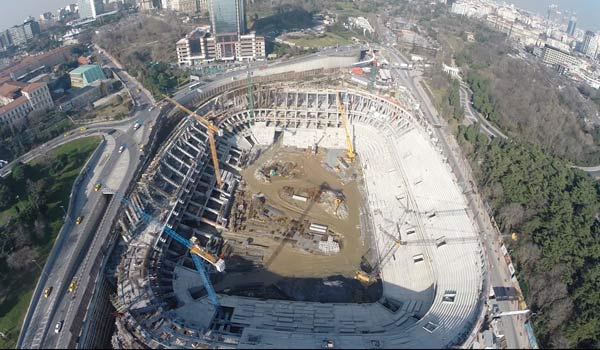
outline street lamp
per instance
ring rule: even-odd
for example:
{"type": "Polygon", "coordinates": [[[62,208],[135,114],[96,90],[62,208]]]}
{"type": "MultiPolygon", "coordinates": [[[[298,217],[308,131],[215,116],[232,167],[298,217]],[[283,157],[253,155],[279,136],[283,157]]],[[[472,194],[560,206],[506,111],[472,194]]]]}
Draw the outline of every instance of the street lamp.
{"type": "Polygon", "coordinates": [[[68,220],[68,216],[66,211],[63,205],[60,205],[60,207],[62,210],[63,211],[65,220],[68,220]]]}
{"type": "Polygon", "coordinates": [[[31,261],[35,263],[38,268],[40,269],[41,273],[45,275],[48,279],[48,275],[47,274],[43,269],[38,263],[36,259],[32,259],[31,261]]]}

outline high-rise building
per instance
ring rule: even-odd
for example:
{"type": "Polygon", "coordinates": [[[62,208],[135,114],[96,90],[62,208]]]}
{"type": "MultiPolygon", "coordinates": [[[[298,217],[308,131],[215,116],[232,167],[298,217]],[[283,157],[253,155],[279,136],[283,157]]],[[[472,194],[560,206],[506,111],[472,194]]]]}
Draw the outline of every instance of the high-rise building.
{"type": "Polygon", "coordinates": [[[26,36],[28,40],[39,35],[41,32],[40,26],[38,22],[33,19],[28,19],[28,20],[24,22],[22,26],[23,26],[26,36]]]}
{"type": "Polygon", "coordinates": [[[215,38],[217,55],[217,59],[226,60],[231,60],[235,59],[236,53],[236,43],[240,40],[240,35],[245,34],[246,26],[244,0],[209,0],[209,10],[211,21],[213,37],[215,38]]]}
{"type": "Polygon", "coordinates": [[[88,18],[95,18],[104,12],[104,5],[102,0],[78,0],[79,15],[81,19],[88,18]]]}
{"type": "Polygon", "coordinates": [[[169,0],[169,8],[175,11],[188,14],[193,14],[201,12],[206,12],[208,9],[207,0],[169,0]]]}
{"type": "Polygon", "coordinates": [[[8,33],[11,43],[18,46],[26,43],[33,38],[37,36],[40,32],[40,28],[39,23],[32,19],[27,19],[23,24],[14,26],[8,29],[8,33]]]}
{"type": "Polygon", "coordinates": [[[573,16],[574,17],[571,17],[568,23],[567,32],[568,35],[572,37],[574,36],[575,32],[577,19],[573,16]]]}
{"type": "Polygon", "coordinates": [[[11,46],[12,46],[12,41],[8,30],[3,30],[5,31],[0,31],[0,49],[5,49],[11,46]]]}
{"type": "Polygon", "coordinates": [[[596,40],[595,36],[596,36],[594,32],[587,30],[589,31],[586,31],[582,42],[580,46],[580,52],[584,54],[589,55],[593,54],[594,53],[590,51],[595,51],[595,45],[594,45],[596,40]]]}

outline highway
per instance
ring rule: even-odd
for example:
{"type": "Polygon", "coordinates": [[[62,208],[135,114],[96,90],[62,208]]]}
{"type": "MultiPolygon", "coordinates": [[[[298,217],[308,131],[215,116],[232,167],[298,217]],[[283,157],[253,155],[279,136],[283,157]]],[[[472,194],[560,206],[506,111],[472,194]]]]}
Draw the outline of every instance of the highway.
{"type": "MultiPolygon", "coordinates": [[[[441,142],[448,159],[455,170],[458,182],[468,189],[466,193],[472,213],[481,233],[481,237],[487,253],[489,268],[489,281],[492,286],[512,287],[511,276],[500,249],[500,234],[491,224],[489,216],[484,209],[480,198],[469,170],[470,169],[452,135],[446,135],[442,127],[445,123],[438,115],[429,98],[421,86],[419,74],[411,71],[392,69],[395,76],[413,92],[420,103],[421,109],[424,115],[432,125],[441,126],[434,128],[435,135],[441,142]],[[451,145],[449,139],[454,140],[451,145]]],[[[499,326],[506,339],[508,348],[529,348],[529,344],[524,327],[523,319],[515,317],[504,317],[499,321],[499,326]]],[[[398,63],[409,63],[407,59],[403,57],[401,53],[394,48],[389,46],[381,48],[389,58],[398,63]]],[[[518,309],[518,304],[514,302],[497,302],[501,311],[510,311],[518,309]]]]}
{"type": "Polygon", "coordinates": [[[488,137],[493,138],[499,137],[505,139],[509,138],[497,128],[489,123],[489,121],[481,116],[478,112],[473,109],[472,104],[472,92],[468,86],[461,82],[459,89],[460,98],[462,107],[465,111],[465,117],[475,123],[479,123],[481,129],[488,137]]]}
{"type": "MultiPolygon", "coordinates": [[[[122,121],[101,123],[89,126],[85,131],[72,131],[66,137],[62,136],[50,141],[21,157],[17,161],[29,161],[55,147],[80,137],[101,134],[105,140],[101,155],[90,163],[81,184],[74,186],[74,197],[62,232],[57,239],[40,278],[25,319],[17,346],[21,348],[66,348],[72,346],[74,339],[78,334],[75,330],[81,325],[85,313],[78,312],[79,306],[90,300],[83,300],[91,293],[85,293],[86,286],[93,288],[97,274],[91,257],[97,256],[120,206],[120,202],[93,189],[100,180],[121,193],[125,193],[143,156],[138,146],[149,141],[150,127],[156,124],[159,115],[167,113],[171,108],[149,108],[157,105],[152,96],[111,57],[103,50],[96,46],[103,66],[111,68],[129,91],[135,106],[129,119],[122,121]],[[42,296],[42,291],[49,286],[54,288],[48,299],[42,296]],[[78,285],[73,293],[68,293],[68,287],[72,280],[78,285]],[[84,218],[80,225],[74,225],[74,219],[80,215],[84,218]],[[142,126],[137,130],[133,130],[133,123],[142,120],[142,126]],[[62,331],[55,333],[55,324],[63,322],[62,331]],[[121,154],[118,150],[122,144],[125,148],[121,154]]],[[[217,88],[237,79],[245,79],[248,74],[245,68],[221,74],[201,82],[201,90],[190,91],[186,86],[172,96],[182,104],[190,104],[202,89],[206,91],[217,88]]],[[[331,55],[354,51],[356,47],[331,48],[322,52],[287,61],[277,61],[270,64],[259,62],[253,65],[254,75],[267,75],[272,71],[290,64],[304,63],[331,55]]],[[[9,173],[13,162],[3,168],[0,175],[9,173]]]]}
{"type": "MultiPolygon", "coordinates": [[[[25,155],[21,160],[28,161],[61,144],[83,136],[102,135],[105,141],[101,155],[88,165],[88,170],[79,186],[73,186],[77,191],[73,193],[75,198],[68,210],[64,228],[57,239],[45,266],[24,321],[18,344],[19,348],[68,348],[68,334],[74,315],[71,311],[80,295],[78,287],[72,294],[67,292],[70,281],[75,281],[79,287],[87,285],[90,275],[84,272],[90,267],[86,260],[94,250],[99,248],[96,238],[102,224],[111,221],[120,205],[93,189],[99,179],[122,191],[126,189],[141,159],[140,145],[148,142],[151,127],[161,112],[159,108],[148,111],[154,100],[142,90],[140,84],[118,68],[107,56],[103,56],[104,64],[114,69],[132,95],[136,107],[132,113],[133,117],[124,121],[104,123],[98,126],[90,126],[85,132],[75,131],[66,137],[60,137],[50,141],[25,155]],[[44,298],[41,293],[46,287],[54,287],[48,298],[44,298]],[[64,320],[62,331],[56,334],[54,330],[55,324],[64,320]],[[139,120],[143,120],[142,126],[137,130],[133,130],[133,124],[139,120]],[[75,225],[75,219],[79,216],[84,217],[80,225],[75,225]],[[123,145],[125,149],[121,154],[118,150],[123,145]]],[[[2,174],[7,174],[11,167],[6,166],[2,174]]]]}

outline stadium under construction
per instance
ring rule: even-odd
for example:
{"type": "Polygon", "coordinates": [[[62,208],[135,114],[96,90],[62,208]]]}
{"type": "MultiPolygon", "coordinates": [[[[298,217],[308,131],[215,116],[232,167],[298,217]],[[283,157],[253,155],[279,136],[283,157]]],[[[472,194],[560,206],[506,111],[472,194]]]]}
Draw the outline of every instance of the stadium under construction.
{"type": "Polygon", "coordinates": [[[111,339],[114,348],[202,348],[206,347],[245,348],[436,348],[460,346],[471,341],[482,319],[485,298],[485,257],[468,204],[443,151],[410,92],[382,93],[357,83],[351,76],[358,57],[334,58],[317,66],[256,72],[245,81],[231,81],[217,89],[198,93],[194,111],[186,112],[161,145],[128,195],[116,228],[122,238],[114,252],[119,261],[112,271],[117,292],[110,298],[116,310],[116,327],[111,339]]]}

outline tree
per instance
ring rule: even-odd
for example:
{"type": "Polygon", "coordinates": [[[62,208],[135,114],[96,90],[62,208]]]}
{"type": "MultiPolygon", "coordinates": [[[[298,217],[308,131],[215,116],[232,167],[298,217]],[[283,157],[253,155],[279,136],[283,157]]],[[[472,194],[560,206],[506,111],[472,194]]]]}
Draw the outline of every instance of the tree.
{"type": "Polygon", "coordinates": [[[8,206],[11,202],[13,197],[12,192],[9,187],[5,184],[4,183],[0,183],[0,208],[4,208],[8,206]]]}
{"type": "Polygon", "coordinates": [[[114,99],[114,101],[113,105],[118,106],[122,104],[123,102],[124,101],[122,96],[120,95],[116,95],[114,99]]]}
{"type": "Polygon", "coordinates": [[[12,167],[11,176],[12,177],[14,181],[18,182],[22,181],[27,178],[31,175],[31,167],[25,163],[19,162],[12,167]]]}
{"type": "Polygon", "coordinates": [[[39,255],[36,250],[35,250],[29,246],[26,246],[10,254],[7,259],[7,263],[9,267],[13,270],[20,271],[24,270],[34,265],[33,259],[34,261],[39,255]]]}
{"type": "Polygon", "coordinates": [[[28,187],[27,185],[28,190],[29,200],[32,204],[35,209],[40,212],[44,212],[47,202],[47,198],[46,194],[47,188],[47,180],[41,179],[35,182],[28,181],[28,187]]]}

